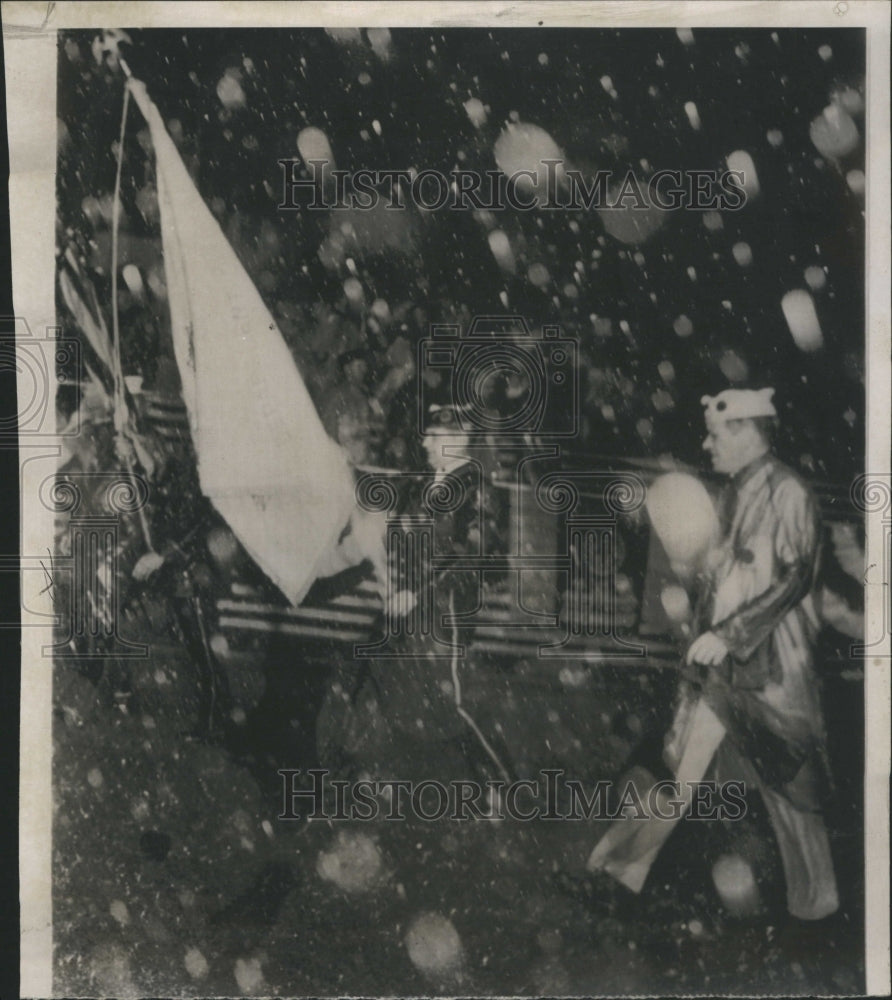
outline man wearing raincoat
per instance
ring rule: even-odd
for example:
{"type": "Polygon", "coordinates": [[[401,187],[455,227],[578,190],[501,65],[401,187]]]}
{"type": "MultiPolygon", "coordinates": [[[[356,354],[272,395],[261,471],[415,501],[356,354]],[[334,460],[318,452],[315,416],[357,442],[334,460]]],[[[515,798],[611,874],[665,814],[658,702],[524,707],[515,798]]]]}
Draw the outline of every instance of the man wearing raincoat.
{"type": "MultiPolygon", "coordinates": [[[[707,557],[704,589],[694,618],[694,639],[686,653],[678,711],[664,751],[678,781],[699,781],[711,765],[717,781],[742,780],[761,791],[778,843],[786,879],[788,911],[796,918],[816,921],[838,909],[838,896],[826,829],[820,809],[827,776],[824,731],[817,680],[813,672],[812,653],[819,625],[812,597],[819,557],[820,518],[816,500],[800,479],[770,453],[770,426],[776,417],[771,390],[729,390],[703,400],[707,433],[704,443],[716,471],[729,477],[719,500],[719,535],[707,557]]],[[[598,843],[588,863],[589,870],[603,869],[637,892],[672,824],[658,821],[647,833],[636,823],[619,825],[598,843]]]]}

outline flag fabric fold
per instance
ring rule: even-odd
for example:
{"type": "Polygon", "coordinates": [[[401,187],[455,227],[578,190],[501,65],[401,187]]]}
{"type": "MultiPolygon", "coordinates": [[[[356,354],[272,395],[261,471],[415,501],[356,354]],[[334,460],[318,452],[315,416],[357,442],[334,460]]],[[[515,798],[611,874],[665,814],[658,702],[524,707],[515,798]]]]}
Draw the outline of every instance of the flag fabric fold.
{"type": "Polygon", "coordinates": [[[354,483],[345,453],[326,433],[295,362],[273,318],[214,217],[202,199],[142,82],[131,79],[128,84],[149,126],[155,152],[160,219],[173,342],[198,463],[201,488],[231,528],[248,553],[293,604],[300,603],[354,510],[354,483]]]}

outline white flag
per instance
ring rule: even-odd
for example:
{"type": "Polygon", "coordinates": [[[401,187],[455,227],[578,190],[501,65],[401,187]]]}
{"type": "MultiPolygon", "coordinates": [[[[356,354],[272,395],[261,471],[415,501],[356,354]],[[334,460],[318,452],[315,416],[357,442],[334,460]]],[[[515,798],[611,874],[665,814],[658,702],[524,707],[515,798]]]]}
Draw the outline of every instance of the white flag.
{"type": "Polygon", "coordinates": [[[253,559],[294,605],[300,602],[347,523],[353,509],[354,481],[344,453],[325,431],[294,360],[274,320],[220,228],[195,187],[143,83],[131,79],[129,87],[149,125],[155,151],[164,258],[174,346],[197,457],[201,489],[219,511],[253,559]]]}

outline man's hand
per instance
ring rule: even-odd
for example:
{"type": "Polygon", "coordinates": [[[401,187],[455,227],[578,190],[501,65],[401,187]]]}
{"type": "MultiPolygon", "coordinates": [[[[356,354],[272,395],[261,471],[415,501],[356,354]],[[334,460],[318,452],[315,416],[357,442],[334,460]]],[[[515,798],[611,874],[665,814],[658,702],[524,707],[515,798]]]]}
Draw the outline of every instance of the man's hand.
{"type": "Polygon", "coordinates": [[[725,643],[719,636],[712,632],[706,632],[699,636],[689,648],[686,658],[687,662],[710,666],[718,666],[728,654],[729,650],[725,643]]]}

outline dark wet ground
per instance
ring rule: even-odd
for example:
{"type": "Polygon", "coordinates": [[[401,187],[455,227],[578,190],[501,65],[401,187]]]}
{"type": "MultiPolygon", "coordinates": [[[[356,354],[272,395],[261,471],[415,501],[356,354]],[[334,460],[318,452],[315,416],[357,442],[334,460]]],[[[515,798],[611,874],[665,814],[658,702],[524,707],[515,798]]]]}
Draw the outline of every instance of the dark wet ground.
{"type": "MultiPolygon", "coordinates": [[[[196,676],[179,646],[153,644],[150,660],[108,663],[98,684],[61,665],[56,679],[54,874],[56,992],[74,996],[484,994],[573,995],[666,993],[851,994],[863,989],[859,798],[861,684],[828,677],[826,690],[833,761],[840,779],[830,825],[843,905],[839,915],[815,925],[798,925],[784,917],[779,860],[756,798],[738,824],[682,823],[672,835],[638,898],[599,885],[590,899],[556,873],[579,872],[604,825],[593,821],[319,821],[281,822],[278,769],[308,766],[307,691],[299,680],[320,667],[296,658],[281,665],[273,699],[262,703],[263,673],[258,664],[229,674],[234,699],[249,710],[225,746],[185,736],[199,721],[196,676]],[[746,858],[758,876],[764,911],[758,918],[737,921],[724,912],[709,876],[714,859],[729,850],[746,858]],[[461,961],[440,975],[424,976],[412,963],[405,943],[407,930],[422,912],[449,919],[461,940],[461,961]],[[329,857],[350,830],[371,859],[361,891],[346,891],[320,875],[320,854],[329,857]]],[[[520,777],[555,766],[585,781],[617,778],[637,764],[654,767],[674,681],[666,672],[592,667],[582,684],[561,683],[553,666],[525,662],[507,670],[481,665],[465,679],[467,705],[483,729],[500,722],[500,747],[520,777]]],[[[368,775],[388,778],[467,777],[466,762],[436,745],[394,734],[383,717],[362,704],[353,734],[353,761],[368,775]]]]}

